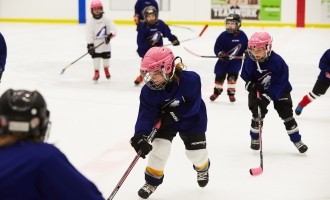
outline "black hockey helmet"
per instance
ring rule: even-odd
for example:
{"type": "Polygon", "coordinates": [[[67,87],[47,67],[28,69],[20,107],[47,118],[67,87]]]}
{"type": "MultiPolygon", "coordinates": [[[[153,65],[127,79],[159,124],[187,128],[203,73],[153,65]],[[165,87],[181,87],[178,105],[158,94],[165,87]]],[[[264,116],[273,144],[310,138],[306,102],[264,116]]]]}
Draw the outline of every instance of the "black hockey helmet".
{"type": "Polygon", "coordinates": [[[235,28],[226,28],[226,31],[229,33],[236,33],[238,32],[240,27],[241,27],[241,19],[240,15],[236,14],[229,14],[226,18],[225,20],[226,26],[229,21],[231,22],[235,22],[236,25],[235,28]]]}
{"type": "Polygon", "coordinates": [[[42,95],[37,91],[18,90],[8,89],[0,98],[0,136],[14,133],[18,133],[27,137],[27,138],[38,139],[44,140],[47,132],[48,126],[50,123],[49,118],[50,112],[48,111],[46,103],[42,95]]]}
{"type": "Polygon", "coordinates": [[[157,11],[156,7],[152,6],[148,6],[143,10],[144,20],[149,24],[155,24],[158,20],[158,9],[157,11]],[[151,14],[154,14],[156,18],[154,21],[150,21],[150,23],[147,19],[147,16],[151,14]]]}

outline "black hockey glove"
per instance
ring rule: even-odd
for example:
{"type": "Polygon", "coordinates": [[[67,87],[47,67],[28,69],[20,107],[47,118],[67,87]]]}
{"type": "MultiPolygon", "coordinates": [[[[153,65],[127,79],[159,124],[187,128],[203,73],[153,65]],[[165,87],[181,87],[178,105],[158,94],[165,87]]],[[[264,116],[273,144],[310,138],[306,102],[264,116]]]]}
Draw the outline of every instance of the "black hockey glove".
{"type": "Polygon", "coordinates": [[[259,107],[260,107],[261,110],[267,110],[267,106],[268,106],[271,100],[271,99],[268,95],[264,93],[265,94],[260,94],[259,98],[257,98],[257,102],[259,107]]]}
{"type": "Polygon", "coordinates": [[[179,46],[180,44],[180,43],[177,37],[175,36],[173,36],[173,39],[171,41],[172,45],[175,46],[179,46]]]}
{"type": "Polygon", "coordinates": [[[88,44],[87,45],[88,52],[92,57],[95,53],[95,51],[94,44],[92,43],[88,44]]]}
{"type": "Polygon", "coordinates": [[[260,90],[260,85],[256,82],[252,82],[250,81],[245,84],[245,89],[249,92],[254,92],[254,93],[258,90],[260,90]]]}
{"type": "Polygon", "coordinates": [[[245,52],[244,50],[243,57],[245,58],[249,57],[249,54],[247,49],[245,52]]]}
{"type": "Polygon", "coordinates": [[[229,56],[223,51],[220,51],[218,54],[219,59],[223,61],[228,60],[229,60],[229,56]]]}
{"type": "Polygon", "coordinates": [[[150,154],[149,153],[152,149],[152,145],[148,143],[146,134],[141,136],[133,136],[130,141],[132,147],[134,148],[137,153],[140,151],[142,151],[142,154],[139,156],[142,157],[144,159],[146,155],[150,154]]]}
{"type": "Polygon", "coordinates": [[[160,119],[161,117],[161,127],[166,127],[175,123],[179,121],[180,119],[179,113],[175,107],[168,107],[166,108],[161,110],[160,119]]]}
{"type": "Polygon", "coordinates": [[[106,38],[105,36],[105,43],[108,44],[109,44],[110,40],[113,38],[113,34],[111,32],[109,35],[108,34],[106,38]]]}

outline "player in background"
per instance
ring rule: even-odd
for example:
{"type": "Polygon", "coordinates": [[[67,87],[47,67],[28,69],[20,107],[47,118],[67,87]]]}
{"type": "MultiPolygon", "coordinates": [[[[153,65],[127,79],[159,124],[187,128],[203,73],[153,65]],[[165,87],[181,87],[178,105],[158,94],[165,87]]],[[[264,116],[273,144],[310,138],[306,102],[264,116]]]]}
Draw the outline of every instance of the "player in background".
{"type": "Polygon", "coordinates": [[[110,79],[109,63],[111,56],[111,48],[110,41],[116,34],[116,27],[112,19],[108,18],[103,11],[103,6],[100,0],[93,0],[90,5],[92,17],[88,20],[86,25],[87,31],[86,30],[87,45],[87,49],[93,60],[94,71],[94,75],[93,79],[96,83],[100,76],[100,72],[99,72],[101,64],[101,60],[102,60],[104,72],[107,79],[110,79]],[[105,44],[100,45],[102,43],[105,44]],[[101,46],[97,47],[99,45],[101,46]]]}
{"type": "Polygon", "coordinates": [[[0,31],[0,83],[1,81],[2,75],[5,69],[6,62],[7,56],[7,49],[6,42],[3,36],[0,31]]]}
{"type": "Polygon", "coordinates": [[[216,64],[214,69],[215,77],[214,93],[210,96],[210,100],[213,101],[217,99],[219,95],[223,92],[224,81],[227,80],[227,93],[230,101],[235,103],[236,99],[235,96],[236,88],[236,84],[241,67],[242,59],[232,59],[231,56],[243,56],[243,55],[247,48],[248,39],[245,33],[240,29],[241,25],[241,17],[237,14],[230,14],[225,18],[226,27],[226,31],[223,31],[218,37],[215,43],[214,48],[214,52],[219,58],[216,64]]]}
{"type": "Polygon", "coordinates": [[[48,134],[50,123],[49,119],[50,113],[47,108],[45,100],[41,94],[37,91],[17,90],[10,89],[1,95],[0,100],[0,161],[0,189],[1,199],[12,200],[16,199],[39,200],[71,199],[88,200],[104,200],[101,193],[94,184],[85,177],[70,163],[65,155],[58,149],[54,146],[45,142],[48,134]]]}
{"type": "Polygon", "coordinates": [[[145,19],[144,16],[144,9],[149,6],[153,6],[157,9],[155,10],[159,10],[158,3],[154,0],[137,0],[136,4],[135,2],[134,11],[135,9],[134,20],[135,24],[137,25],[145,19]]]}
{"type": "MultiPolygon", "coordinates": [[[[139,23],[137,29],[138,33],[137,36],[137,43],[138,47],[137,52],[138,54],[141,58],[142,59],[148,50],[152,47],[156,47],[163,46],[163,39],[161,38],[165,37],[168,38],[171,42],[173,46],[181,45],[177,37],[171,33],[171,29],[169,27],[165,22],[160,19],[158,19],[158,10],[153,6],[148,6],[144,11],[145,22],[139,23]]],[[[136,78],[135,82],[134,80],[135,85],[139,85],[143,80],[143,78],[141,74],[136,78]]]]}
{"type": "Polygon", "coordinates": [[[150,152],[147,166],[145,170],[145,185],[138,191],[138,195],[143,199],[147,199],[156,189],[163,182],[165,165],[169,157],[171,150],[172,141],[178,132],[185,146],[185,153],[187,157],[192,163],[194,168],[197,172],[197,181],[200,187],[204,187],[208,184],[209,176],[208,172],[210,165],[206,143],[207,115],[205,103],[202,99],[201,90],[201,82],[200,77],[196,72],[183,70],[184,66],[180,57],[175,57],[170,49],[165,47],[153,47],[147,52],[142,61],[141,67],[141,71],[145,73],[144,79],[145,85],[141,88],[139,112],[135,126],[135,131],[134,135],[131,139],[131,144],[137,152],[141,151],[143,159],[150,152]],[[155,136],[154,140],[149,144],[146,138],[150,134],[155,122],[161,119],[161,126],[155,136]]]}
{"type": "Polygon", "coordinates": [[[240,77],[246,82],[245,88],[249,92],[248,99],[248,104],[249,108],[252,113],[251,128],[250,127],[251,145],[251,149],[255,150],[259,150],[260,146],[259,137],[258,108],[259,107],[261,111],[261,118],[264,119],[268,111],[267,107],[273,100],[274,107],[281,119],[283,120],[288,136],[300,153],[305,153],[308,148],[301,140],[301,134],[300,136],[298,125],[293,115],[291,94],[292,88],[289,79],[289,71],[288,66],[281,56],[272,51],[272,37],[266,32],[256,32],[251,37],[248,43],[248,51],[249,57],[245,60],[240,77]],[[257,93],[261,94],[258,97],[257,93]]]}
{"type": "Polygon", "coordinates": [[[314,100],[325,94],[328,89],[330,85],[330,49],[329,49],[324,52],[324,53],[320,59],[319,66],[320,70],[321,70],[312,90],[312,91],[305,95],[299,103],[295,110],[296,115],[300,115],[304,107],[306,106],[314,100]]]}

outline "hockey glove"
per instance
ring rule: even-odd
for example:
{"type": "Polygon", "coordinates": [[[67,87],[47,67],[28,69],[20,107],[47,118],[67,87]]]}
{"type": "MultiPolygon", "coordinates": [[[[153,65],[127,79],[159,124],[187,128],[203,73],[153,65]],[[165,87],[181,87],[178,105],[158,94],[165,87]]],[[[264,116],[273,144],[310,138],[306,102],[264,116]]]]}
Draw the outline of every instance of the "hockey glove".
{"type": "Polygon", "coordinates": [[[267,106],[268,106],[271,100],[271,99],[268,95],[264,93],[265,94],[260,95],[259,99],[258,97],[257,100],[258,105],[260,108],[262,113],[264,110],[267,110],[267,106]]]}
{"type": "Polygon", "coordinates": [[[255,91],[260,90],[260,87],[258,83],[249,81],[249,83],[248,81],[245,85],[245,89],[249,92],[257,92],[255,91]]]}
{"type": "Polygon", "coordinates": [[[179,113],[175,107],[169,107],[165,109],[162,109],[161,111],[160,117],[161,119],[161,123],[162,121],[161,127],[166,127],[175,123],[179,121],[180,119],[179,113]]]}
{"type": "Polygon", "coordinates": [[[152,145],[148,143],[146,134],[141,136],[133,136],[130,141],[131,145],[135,150],[138,153],[140,151],[142,152],[140,156],[141,157],[144,159],[145,159],[145,156],[149,154],[149,153],[152,149],[152,145]]]}
{"type": "Polygon", "coordinates": [[[229,56],[223,51],[220,51],[218,54],[219,59],[223,61],[228,60],[229,60],[229,56]]]}
{"type": "Polygon", "coordinates": [[[95,51],[94,44],[92,43],[88,44],[87,45],[88,52],[92,57],[95,53],[95,51]]]}
{"type": "Polygon", "coordinates": [[[148,38],[149,40],[149,45],[152,47],[161,39],[162,35],[163,34],[159,31],[156,32],[148,38]]]}
{"type": "Polygon", "coordinates": [[[111,33],[109,35],[108,34],[106,38],[105,36],[105,43],[108,44],[109,44],[110,40],[115,36],[111,33]]]}
{"type": "Polygon", "coordinates": [[[180,43],[177,37],[175,36],[173,36],[173,39],[171,41],[172,45],[175,46],[179,46],[180,44],[180,43]]]}
{"type": "Polygon", "coordinates": [[[136,14],[133,16],[134,23],[137,25],[139,24],[139,16],[140,15],[136,14]]]}

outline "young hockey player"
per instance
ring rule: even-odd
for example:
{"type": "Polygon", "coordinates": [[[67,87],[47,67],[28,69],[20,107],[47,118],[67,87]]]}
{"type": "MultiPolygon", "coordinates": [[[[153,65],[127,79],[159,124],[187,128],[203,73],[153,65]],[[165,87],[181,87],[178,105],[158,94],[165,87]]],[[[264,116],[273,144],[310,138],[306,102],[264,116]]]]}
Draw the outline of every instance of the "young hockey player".
{"type": "Polygon", "coordinates": [[[16,90],[9,89],[1,95],[0,100],[0,178],[0,189],[1,199],[6,200],[22,199],[33,200],[77,199],[82,200],[104,200],[100,192],[95,185],[80,173],[77,170],[68,160],[64,154],[54,146],[44,142],[47,135],[50,124],[49,117],[50,115],[44,98],[38,91],[16,90]]]}
{"type": "Polygon", "coordinates": [[[135,9],[134,20],[135,24],[137,25],[141,22],[143,22],[144,18],[144,14],[143,12],[146,7],[151,6],[153,6],[157,9],[155,10],[159,10],[158,3],[154,0],[137,0],[136,4],[135,2],[134,11],[135,9]]]}
{"type": "Polygon", "coordinates": [[[95,73],[93,79],[96,83],[100,76],[99,68],[100,70],[101,61],[102,59],[105,75],[108,80],[111,77],[109,69],[109,61],[111,57],[111,48],[110,41],[116,34],[116,27],[113,20],[104,15],[103,6],[100,0],[93,0],[91,3],[91,11],[92,17],[88,20],[86,25],[87,29],[86,35],[87,37],[87,48],[89,53],[93,59],[93,64],[95,73]]]}
{"type": "Polygon", "coordinates": [[[216,64],[214,69],[215,77],[215,85],[213,94],[210,96],[210,100],[212,101],[216,100],[223,90],[223,85],[225,80],[227,80],[227,93],[231,102],[235,102],[236,100],[235,96],[236,88],[236,82],[238,78],[239,72],[241,68],[242,59],[234,59],[230,56],[243,56],[243,55],[247,48],[248,39],[245,33],[240,29],[241,25],[241,17],[237,14],[231,14],[226,17],[225,21],[226,25],[226,31],[222,32],[218,37],[215,43],[214,48],[214,52],[219,58],[216,64]]]}
{"type": "Polygon", "coordinates": [[[330,85],[330,49],[326,50],[328,51],[325,51],[320,60],[319,65],[320,70],[321,70],[314,86],[311,92],[304,96],[302,100],[299,103],[295,110],[296,115],[300,115],[304,107],[306,106],[314,100],[325,94],[328,89],[330,85]]]}
{"type": "Polygon", "coordinates": [[[186,151],[186,155],[193,165],[193,167],[197,172],[197,181],[200,187],[205,187],[209,179],[209,171],[210,164],[206,147],[206,140],[207,116],[206,107],[201,96],[201,81],[199,76],[196,72],[182,70],[184,66],[180,57],[175,57],[170,49],[165,47],[153,47],[147,52],[142,61],[141,70],[145,74],[144,79],[145,85],[141,88],[139,114],[135,126],[135,133],[131,140],[131,144],[137,152],[142,151],[141,157],[145,158],[145,155],[149,154],[148,164],[145,171],[145,185],[138,191],[138,195],[142,198],[147,199],[156,189],[163,182],[165,165],[169,157],[173,138],[174,138],[178,132],[184,143],[186,151]],[[151,144],[149,144],[146,138],[150,133],[155,123],[159,118],[161,121],[161,125],[151,144]],[[179,61],[176,65],[176,61],[179,61]]]}
{"type": "Polygon", "coordinates": [[[2,34],[0,32],[0,80],[1,82],[2,75],[5,69],[6,62],[7,56],[7,48],[5,40],[2,34]]]}
{"type": "MultiPolygon", "coordinates": [[[[140,57],[143,58],[147,51],[152,47],[158,46],[163,46],[163,37],[167,38],[172,42],[173,46],[181,45],[177,37],[171,33],[171,31],[168,25],[163,21],[159,19],[158,18],[158,10],[153,6],[149,6],[144,10],[144,14],[145,20],[143,23],[139,23],[138,27],[137,28],[138,33],[137,36],[137,43],[138,47],[137,52],[140,57]]],[[[143,80],[143,79],[142,75],[139,75],[134,82],[136,85],[140,84],[143,80]]]]}
{"type": "Polygon", "coordinates": [[[291,85],[288,79],[289,77],[289,70],[287,65],[281,56],[272,51],[272,37],[266,32],[256,32],[251,37],[248,43],[248,49],[249,57],[245,60],[241,74],[242,79],[246,82],[245,88],[249,91],[248,100],[248,104],[249,108],[252,113],[251,128],[250,127],[251,144],[250,149],[259,150],[260,146],[258,125],[259,127],[258,118],[258,106],[261,111],[261,117],[263,120],[268,111],[267,107],[273,100],[274,107],[280,117],[283,121],[287,132],[291,140],[300,153],[305,153],[308,148],[301,140],[301,136],[299,132],[298,125],[293,115],[291,94],[290,93],[292,89],[291,85]],[[258,97],[257,92],[261,95],[258,97]]]}

